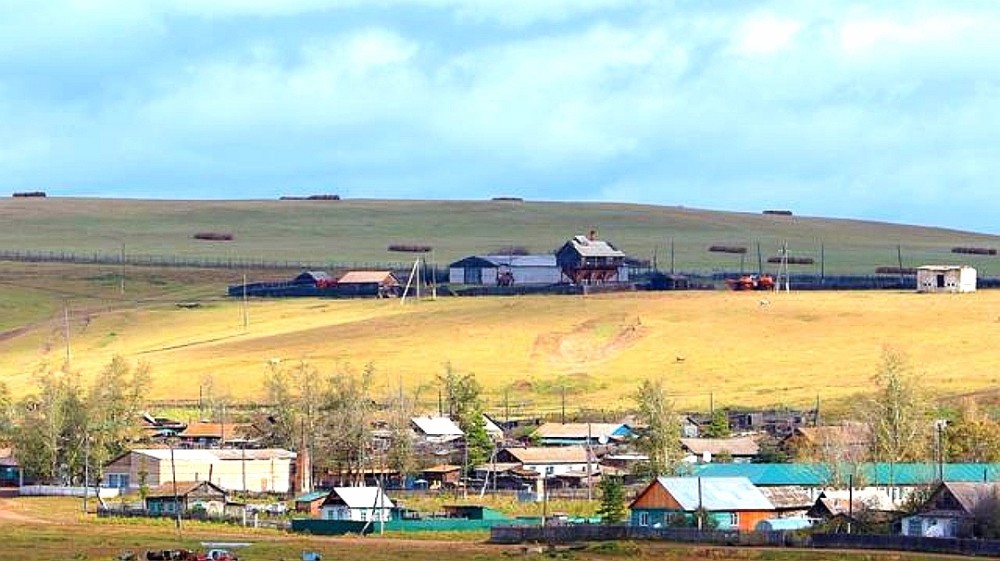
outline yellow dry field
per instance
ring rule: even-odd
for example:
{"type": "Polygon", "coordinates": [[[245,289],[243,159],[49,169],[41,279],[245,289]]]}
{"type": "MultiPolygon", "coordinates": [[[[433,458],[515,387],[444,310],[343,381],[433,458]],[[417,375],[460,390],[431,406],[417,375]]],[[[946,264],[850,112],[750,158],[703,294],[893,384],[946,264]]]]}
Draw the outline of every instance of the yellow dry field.
{"type": "MultiPolygon", "coordinates": [[[[818,396],[827,403],[845,400],[870,388],[884,345],[905,352],[913,369],[940,397],[995,388],[1000,380],[1000,290],[961,295],[920,295],[908,292],[826,292],[747,293],[709,292],[632,293],[579,297],[441,298],[435,301],[287,299],[250,301],[248,309],[249,327],[244,331],[240,302],[220,301],[189,310],[166,304],[76,317],[70,323],[70,365],[87,379],[115,354],[150,364],[155,378],[151,399],[196,399],[205,376],[211,375],[216,392],[238,400],[262,400],[264,381],[273,362],[287,366],[306,361],[326,375],[341,367],[359,370],[370,361],[376,366],[378,387],[388,392],[403,384],[409,394],[422,387],[421,398],[429,408],[437,401],[435,378],[449,361],[458,372],[473,372],[486,388],[490,407],[501,407],[505,390],[511,405],[534,411],[557,408],[565,385],[568,408],[623,408],[640,379],[663,377],[681,407],[707,409],[712,394],[716,405],[811,405],[818,396]]],[[[66,352],[63,322],[54,319],[0,340],[0,369],[16,395],[28,391],[38,364],[62,365],[66,352]]]]}

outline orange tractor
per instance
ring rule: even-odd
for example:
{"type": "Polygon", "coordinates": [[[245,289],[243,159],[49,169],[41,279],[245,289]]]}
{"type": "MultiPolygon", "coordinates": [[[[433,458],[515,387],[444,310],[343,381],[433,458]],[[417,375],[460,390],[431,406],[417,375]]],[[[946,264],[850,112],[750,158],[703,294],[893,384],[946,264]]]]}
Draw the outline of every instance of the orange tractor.
{"type": "Polygon", "coordinates": [[[775,281],[773,277],[765,274],[766,275],[743,275],[736,279],[726,279],[725,282],[730,289],[737,291],[770,291],[775,289],[775,281]]]}

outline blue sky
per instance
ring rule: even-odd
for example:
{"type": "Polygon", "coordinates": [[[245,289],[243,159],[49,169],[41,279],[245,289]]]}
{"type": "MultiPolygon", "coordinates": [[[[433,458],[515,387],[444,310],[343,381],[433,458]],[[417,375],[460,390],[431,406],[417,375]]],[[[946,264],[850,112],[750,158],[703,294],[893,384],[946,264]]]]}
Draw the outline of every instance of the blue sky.
{"type": "Polygon", "coordinates": [[[799,214],[874,219],[999,233],[995,185],[1000,175],[997,141],[1000,125],[1000,6],[995,2],[822,2],[538,0],[92,0],[0,1],[0,189],[46,191],[53,195],[177,198],[273,198],[283,194],[337,193],[346,197],[482,199],[505,194],[533,199],[639,202],[728,210],[792,209],[799,214]]]}

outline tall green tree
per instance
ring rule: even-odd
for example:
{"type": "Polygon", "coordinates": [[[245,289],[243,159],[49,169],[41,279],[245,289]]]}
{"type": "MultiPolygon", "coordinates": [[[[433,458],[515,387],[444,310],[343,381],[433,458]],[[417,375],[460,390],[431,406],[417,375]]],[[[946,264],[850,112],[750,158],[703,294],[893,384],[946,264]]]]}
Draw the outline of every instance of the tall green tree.
{"type": "Polygon", "coordinates": [[[883,351],[881,363],[873,379],[876,388],[874,394],[864,402],[863,415],[870,427],[873,441],[873,455],[876,461],[887,462],[890,467],[890,478],[893,478],[895,463],[927,460],[932,427],[929,403],[925,391],[909,368],[905,355],[894,349],[886,347],[883,351]]]}
{"type": "Polygon", "coordinates": [[[465,434],[469,466],[479,465],[489,459],[493,450],[493,444],[488,435],[483,414],[482,389],[474,374],[470,373],[460,374],[454,371],[450,363],[446,363],[444,374],[439,377],[446,403],[448,416],[456,422],[465,434]]]}
{"type": "Polygon", "coordinates": [[[731,435],[731,431],[728,414],[725,409],[715,409],[711,415],[711,419],[702,436],[709,438],[729,438],[731,435]]]}
{"type": "Polygon", "coordinates": [[[15,418],[14,413],[15,409],[14,404],[9,388],[5,382],[0,381],[0,445],[5,446],[9,444],[14,434],[14,424],[15,418]]]}
{"type": "Polygon", "coordinates": [[[601,518],[601,522],[605,524],[613,524],[618,523],[625,519],[626,514],[624,485],[620,477],[607,476],[602,478],[598,484],[598,488],[601,495],[600,506],[597,513],[601,518]]]}
{"type": "Polygon", "coordinates": [[[649,458],[648,465],[650,475],[656,476],[673,473],[681,460],[680,435],[680,423],[662,380],[658,379],[648,379],[641,382],[633,397],[636,406],[638,419],[643,426],[639,432],[636,444],[649,458]]]}
{"type": "Polygon", "coordinates": [[[1000,462],[1000,424],[980,412],[975,402],[971,399],[964,402],[959,416],[956,420],[948,424],[946,429],[939,435],[944,442],[938,444],[944,447],[945,453],[945,461],[982,463],[1000,462]]]}
{"type": "Polygon", "coordinates": [[[355,374],[347,368],[338,371],[328,378],[320,411],[320,420],[318,424],[317,444],[314,450],[313,460],[318,465],[325,464],[341,476],[341,484],[357,484],[363,481],[363,470],[375,464],[371,447],[371,427],[374,404],[370,393],[375,372],[374,364],[368,363],[360,374],[355,374]]]}
{"type": "Polygon", "coordinates": [[[128,450],[129,446],[141,437],[138,420],[145,409],[146,401],[145,397],[151,384],[151,373],[148,364],[141,363],[134,367],[122,357],[116,355],[97,375],[89,393],[87,407],[89,417],[86,421],[85,438],[89,438],[89,458],[94,481],[100,481],[103,475],[103,466],[111,459],[128,450]]]}
{"type": "Polygon", "coordinates": [[[30,477],[41,481],[68,484],[82,474],[87,418],[86,403],[81,397],[78,374],[71,372],[54,371],[47,366],[42,366],[34,373],[36,390],[22,399],[17,409],[19,413],[13,439],[23,471],[30,477]]]}

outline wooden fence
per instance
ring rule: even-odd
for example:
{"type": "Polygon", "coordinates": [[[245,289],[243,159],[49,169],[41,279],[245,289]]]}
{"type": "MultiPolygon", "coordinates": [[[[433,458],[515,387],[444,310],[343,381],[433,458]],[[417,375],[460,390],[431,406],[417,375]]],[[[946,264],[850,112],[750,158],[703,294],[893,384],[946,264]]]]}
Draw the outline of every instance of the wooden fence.
{"type": "Polygon", "coordinates": [[[584,525],[521,526],[494,526],[491,530],[491,543],[505,544],[536,543],[561,544],[592,541],[638,540],[652,540],[734,546],[783,546],[854,550],[884,550],[995,557],[1000,556],[1000,540],[937,538],[895,535],[861,534],[836,534],[792,532],[750,532],[688,529],[684,528],[657,528],[621,525],[584,525]]]}

